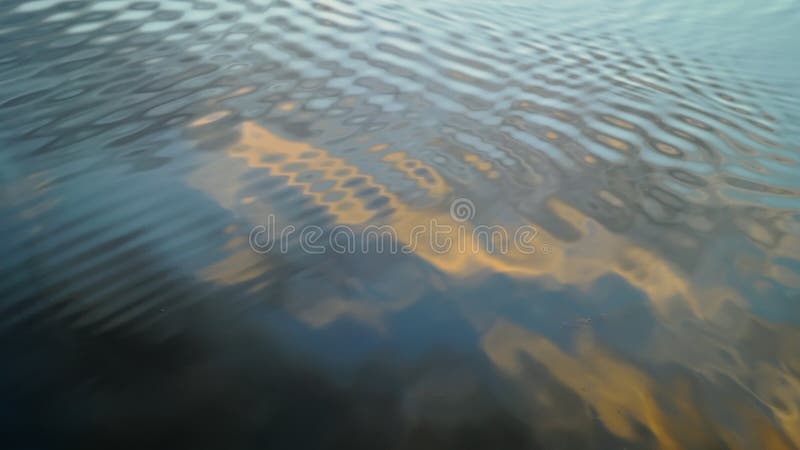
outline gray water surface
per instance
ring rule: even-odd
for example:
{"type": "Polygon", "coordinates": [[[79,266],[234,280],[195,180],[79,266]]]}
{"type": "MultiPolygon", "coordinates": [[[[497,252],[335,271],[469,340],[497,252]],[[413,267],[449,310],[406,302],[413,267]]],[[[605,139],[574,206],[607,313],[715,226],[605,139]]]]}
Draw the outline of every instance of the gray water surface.
{"type": "Polygon", "coordinates": [[[800,4],[796,1],[589,0],[541,1],[414,0],[0,1],[0,436],[2,448],[663,449],[800,449],[800,49],[800,4]],[[498,245],[520,230],[532,231],[526,248],[498,245]],[[449,229],[437,241],[418,227],[449,229]],[[260,232],[291,230],[284,243],[260,232]],[[319,240],[307,242],[300,230],[319,230],[319,240]]]}

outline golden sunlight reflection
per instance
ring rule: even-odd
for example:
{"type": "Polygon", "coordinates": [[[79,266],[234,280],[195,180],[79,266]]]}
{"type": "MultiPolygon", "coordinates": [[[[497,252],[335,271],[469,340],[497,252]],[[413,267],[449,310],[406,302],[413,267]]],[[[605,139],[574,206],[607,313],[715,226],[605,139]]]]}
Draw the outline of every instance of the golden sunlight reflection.
{"type": "MultiPolygon", "coordinates": [[[[503,226],[512,235],[516,226],[531,225],[537,229],[533,254],[510,245],[505,252],[487,252],[485,241],[479,239],[474,223],[455,221],[447,211],[452,190],[433,167],[424,167],[425,177],[410,169],[419,169],[422,163],[407,157],[404,152],[387,153],[383,159],[411,177],[434,199],[439,199],[440,208],[414,208],[361,168],[310,144],[286,139],[253,122],[244,122],[238,141],[228,147],[228,153],[235,160],[243,160],[249,168],[268,170],[269,177],[281,177],[286,186],[298,189],[316,205],[325,207],[336,223],[357,227],[372,224],[391,226],[401,245],[407,245],[418,230],[434,221],[445,230],[453,242],[467,240],[464,246],[453,245],[447,250],[433,246],[429,239],[414,240],[414,254],[448,275],[465,279],[480,274],[501,273],[514,277],[550,277],[559,283],[588,289],[599,278],[615,274],[646,294],[654,309],[665,318],[682,316],[685,310],[698,317],[710,316],[726,302],[740,303],[739,294],[713,285],[707,288],[697,285],[669,261],[621,235],[611,233],[593,219],[557,198],[552,198],[547,204],[550,211],[580,232],[580,239],[570,242],[560,240],[539,225],[509,214],[504,222],[487,224],[503,226]],[[375,196],[386,200],[378,209],[369,209],[368,204],[375,196]],[[365,189],[373,190],[372,198],[362,198],[357,193],[365,189]],[[314,186],[326,184],[327,190],[317,190],[314,186]],[[305,176],[316,171],[317,177],[305,176]]],[[[244,206],[235,191],[246,168],[225,161],[225,167],[206,166],[190,177],[190,184],[203,189],[227,209],[257,211],[246,214],[252,225],[261,224],[268,212],[274,212],[267,198],[250,199],[244,206]],[[214,186],[208,186],[208,170],[215,174],[214,186]],[[220,181],[228,173],[230,178],[220,181]]]]}
{"type": "Polygon", "coordinates": [[[664,374],[657,380],[647,373],[606,350],[585,336],[578,336],[574,351],[568,352],[544,337],[501,319],[486,332],[482,340],[482,348],[496,366],[514,380],[525,395],[535,396],[538,389],[545,389],[539,378],[532,377],[528,372],[532,364],[540,364],[552,375],[556,382],[565,386],[597,414],[597,418],[612,433],[626,440],[635,441],[640,439],[638,427],[641,422],[653,434],[660,449],[677,450],[688,448],[711,448],[720,444],[713,441],[723,435],[726,448],[745,450],[755,448],[788,450],[799,443],[797,439],[798,420],[796,414],[775,415],[783,433],[768,425],[758,411],[759,404],[731,399],[724,402],[729,411],[719,411],[705,407],[701,399],[696,397],[689,382],[681,376],[664,374]],[[721,418],[725,415],[730,415],[727,421],[721,418]]]}
{"type": "MultiPolygon", "coordinates": [[[[729,449],[748,449],[755,442],[769,443],[768,449],[788,449],[800,445],[800,357],[800,332],[756,320],[748,311],[741,295],[730,287],[687,275],[671,261],[620,234],[615,234],[556,196],[545,202],[549,211],[578,232],[579,239],[562,241],[540,225],[507,213],[493,223],[510,229],[523,225],[536,226],[535,251],[532,255],[511,246],[504,252],[490,252],[475,236],[476,224],[453,217],[448,209],[455,193],[442,174],[406,153],[381,145],[364,150],[381,154],[380,160],[422,189],[434,206],[414,207],[364,168],[313,144],[286,139],[253,122],[243,123],[239,137],[227,150],[229,158],[204,165],[189,176],[189,183],[244,220],[244,226],[260,225],[267,214],[276,214],[281,225],[291,224],[266,195],[245,195],[241,183],[253,169],[278,180],[330,214],[334,223],[359,229],[368,225],[391,226],[401,245],[407,245],[416,227],[435,222],[450,229],[453,242],[467,238],[468,250],[455,245],[443,252],[427,239],[418,239],[411,257],[419,258],[462,285],[481,282],[482,276],[499,273],[518,279],[543,279],[589,292],[596,281],[612,274],[643,293],[659,323],[650,340],[641,344],[639,356],[659,364],[688,368],[702,381],[723,392],[724,379],[750,394],[753,403],[727,402],[734,425],[725,427],[721,411],[707,410],[693,394],[692,384],[680,376],[655,380],[645,370],[593,342],[590,331],[578,333],[575,350],[565,350],[547,338],[500,318],[495,324],[473,320],[473,326],[483,334],[482,347],[496,367],[516,380],[523,389],[534,389],[526,375],[526,359],[542,365],[560,383],[579,396],[611,433],[625,440],[638,440],[644,424],[662,449],[698,448],[714,444],[713,437],[723,436],[729,449]],[[777,359],[762,358],[754,365],[742,363],[756,351],[742,342],[780,342],[777,359]],[[753,409],[755,405],[769,412],[766,418],[753,409]],[[707,423],[707,433],[696,423],[707,423]],[[385,199],[375,208],[375,198],[385,199]]],[[[410,307],[425,294],[421,283],[413,283],[401,294],[378,302],[358,285],[359,274],[330,273],[328,279],[346,279],[347,296],[333,293],[288,301],[287,310],[311,327],[324,327],[343,317],[354,319],[381,333],[387,332],[383,317],[410,307]]],[[[274,259],[253,252],[243,237],[233,235],[225,248],[229,255],[200,273],[204,279],[223,284],[256,283],[250,290],[267,288],[274,259]]],[[[377,263],[370,277],[377,286],[384,277],[397,278],[404,269],[410,279],[435,279],[416,271],[403,260],[395,260],[388,275],[380,271],[386,263],[377,263]]],[[[743,259],[737,265],[761,267],[768,276],[790,284],[797,283],[791,272],[768,260],[743,259]]],[[[478,157],[468,155],[466,159],[484,173],[492,168],[478,157]]],[[[601,192],[611,202],[619,201],[609,192],[601,192]]]]}

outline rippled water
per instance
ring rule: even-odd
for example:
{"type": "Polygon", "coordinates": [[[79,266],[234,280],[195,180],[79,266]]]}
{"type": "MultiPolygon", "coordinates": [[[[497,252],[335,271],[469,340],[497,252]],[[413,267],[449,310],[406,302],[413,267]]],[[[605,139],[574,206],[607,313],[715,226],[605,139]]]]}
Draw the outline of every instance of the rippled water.
{"type": "Polygon", "coordinates": [[[10,448],[267,448],[800,449],[800,65],[800,5],[796,1],[574,0],[559,2],[429,0],[11,1],[0,2],[0,293],[0,429],[10,448]],[[368,225],[389,226],[402,240],[430,220],[472,231],[482,227],[533,228],[535,252],[443,249],[428,242],[409,252],[310,252],[293,236],[284,251],[256,251],[251,233],[270,218],[280,227],[364,230],[368,225]],[[454,216],[454,200],[470,207],[466,217],[454,216]]]}

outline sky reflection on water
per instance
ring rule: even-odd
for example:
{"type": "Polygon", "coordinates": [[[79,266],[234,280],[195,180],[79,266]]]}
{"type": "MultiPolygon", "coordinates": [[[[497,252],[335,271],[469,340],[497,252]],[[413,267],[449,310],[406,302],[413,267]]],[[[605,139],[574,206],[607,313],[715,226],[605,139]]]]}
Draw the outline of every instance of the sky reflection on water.
{"type": "Polygon", "coordinates": [[[800,89],[797,50],[800,9],[796,2],[572,1],[547,6],[541,2],[253,1],[36,1],[0,3],[0,219],[0,353],[6,369],[0,378],[0,432],[14,448],[525,448],[800,449],[800,89]],[[388,226],[404,237],[431,220],[454,229],[535,227],[537,253],[441,250],[424,242],[408,254],[368,252],[308,254],[293,240],[288,251],[260,253],[251,249],[250,232],[272,214],[281,227],[388,226]],[[452,217],[451,204],[467,198],[475,210],[466,222],[452,217]]]}

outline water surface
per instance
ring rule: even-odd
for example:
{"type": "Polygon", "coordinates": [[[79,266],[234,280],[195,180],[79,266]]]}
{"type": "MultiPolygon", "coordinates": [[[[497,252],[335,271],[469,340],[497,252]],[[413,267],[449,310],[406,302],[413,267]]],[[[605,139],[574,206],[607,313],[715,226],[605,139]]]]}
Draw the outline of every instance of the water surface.
{"type": "Polygon", "coordinates": [[[0,337],[0,421],[11,448],[261,448],[800,449],[800,22],[797,1],[562,1],[215,1],[35,1],[0,2],[0,337]],[[389,226],[404,245],[415,228],[433,221],[458,230],[535,228],[534,252],[449,249],[424,241],[410,252],[367,250],[309,252],[295,235],[283,251],[253,249],[251,233],[273,216],[275,227],[319,227],[326,237],[342,225],[360,234],[367,226],[389,226]],[[470,207],[465,216],[454,216],[454,203],[470,207]]]}

